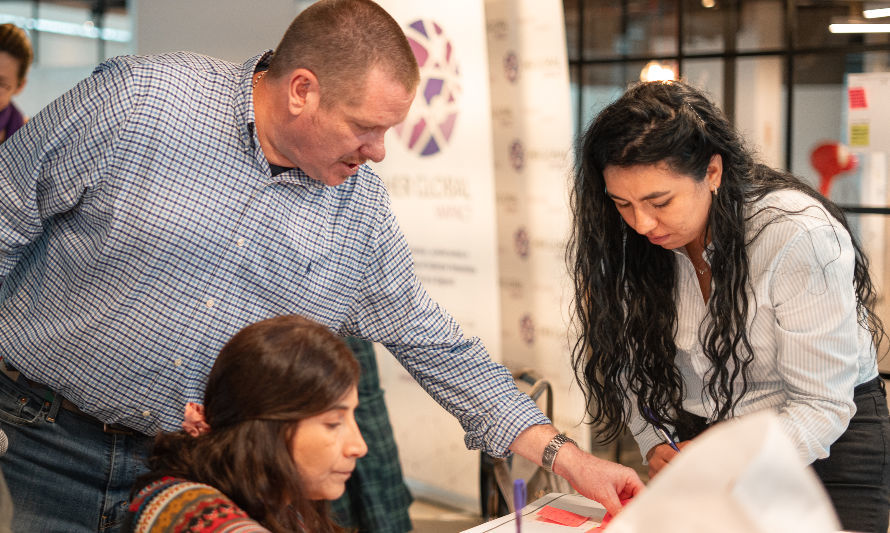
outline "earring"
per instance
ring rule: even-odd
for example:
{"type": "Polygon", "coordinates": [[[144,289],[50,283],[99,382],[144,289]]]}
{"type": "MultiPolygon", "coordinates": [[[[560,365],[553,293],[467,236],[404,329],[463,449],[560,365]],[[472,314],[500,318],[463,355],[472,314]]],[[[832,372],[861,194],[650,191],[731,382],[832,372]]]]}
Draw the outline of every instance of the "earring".
{"type": "Polygon", "coordinates": [[[712,193],[715,198],[717,195],[717,191],[719,187],[715,187],[712,189],[712,193]]]}

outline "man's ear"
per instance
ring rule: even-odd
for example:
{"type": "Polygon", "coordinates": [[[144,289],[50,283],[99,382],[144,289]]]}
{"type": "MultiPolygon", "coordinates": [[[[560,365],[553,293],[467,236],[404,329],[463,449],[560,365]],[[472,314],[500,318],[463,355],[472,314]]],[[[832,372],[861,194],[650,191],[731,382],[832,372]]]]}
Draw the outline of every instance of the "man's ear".
{"type": "Polygon", "coordinates": [[[288,90],[288,109],[294,116],[301,114],[304,110],[313,108],[318,106],[318,102],[320,97],[318,80],[312,71],[304,68],[300,68],[293,71],[289,77],[288,90]]]}

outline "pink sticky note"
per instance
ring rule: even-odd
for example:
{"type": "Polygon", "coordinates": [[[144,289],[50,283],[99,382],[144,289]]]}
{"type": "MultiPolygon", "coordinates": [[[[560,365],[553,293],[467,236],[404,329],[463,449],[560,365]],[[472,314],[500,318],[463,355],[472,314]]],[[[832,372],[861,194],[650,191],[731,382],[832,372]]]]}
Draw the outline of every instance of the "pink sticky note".
{"type": "Polygon", "coordinates": [[[848,91],[849,101],[849,105],[851,109],[863,108],[867,108],[867,105],[865,89],[862,87],[851,87],[848,91]]]}
{"type": "Polygon", "coordinates": [[[584,516],[564,510],[553,507],[548,505],[544,507],[539,511],[537,516],[546,519],[544,520],[555,522],[562,525],[572,527],[576,527],[587,521],[589,517],[584,516]]]}
{"type": "Polygon", "coordinates": [[[600,525],[590,529],[585,533],[601,533],[605,532],[605,529],[608,523],[611,519],[611,515],[607,513],[604,517],[600,525]]]}
{"type": "MultiPolygon", "coordinates": [[[[595,527],[587,531],[586,533],[600,533],[604,532],[606,527],[612,518],[611,514],[607,512],[604,516],[601,522],[600,526],[595,527]]],[[[628,498],[629,499],[621,499],[620,501],[623,507],[632,499],[628,498]]]]}

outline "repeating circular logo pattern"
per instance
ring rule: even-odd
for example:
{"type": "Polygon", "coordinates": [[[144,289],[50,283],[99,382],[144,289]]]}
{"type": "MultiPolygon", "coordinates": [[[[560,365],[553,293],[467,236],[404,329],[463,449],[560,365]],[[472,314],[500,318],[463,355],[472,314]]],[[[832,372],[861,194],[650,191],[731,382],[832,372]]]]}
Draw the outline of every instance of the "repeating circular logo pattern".
{"type": "Polygon", "coordinates": [[[530,240],[527,232],[524,227],[520,227],[514,234],[514,244],[516,252],[520,258],[524,258],[528,257],[530,249],[530,240]]]}
{"type": "Polygon", "coordinates": [[[449,142],[454,131],[459,109],[459,99],[461,95],[460,71],[452,43],[440,25],[436,21],[419,19],[409,24],[404,30],[419,65],[421,78],[418,93],[406,120],[392,129],[400,140],[411,152],[421,156],[429,156],[440,152],[449,142]]]}
{"type": "Polygon", "coordinates": [[[520,318],[519,327],[519,333],[522,340],[528,345],[533,345],[535,338],[535,327],[533,319],[529,314],[525,314],[520,318]]]}
{"type": "Polygon", "coordinates": [[[517,54],[511,50],[506,55],[504,58],[503,63],[504,72],[507,80],[511,83],[515,83],[519,77],[519,60],[517,54]]]}
{"type": "Polygon", "coordinates": [[[525,159],[525,150],[521,141],[517,139],[512,142],[509,148],[509,159],[511,165],[517,172],[523,170],[525,159]]]}

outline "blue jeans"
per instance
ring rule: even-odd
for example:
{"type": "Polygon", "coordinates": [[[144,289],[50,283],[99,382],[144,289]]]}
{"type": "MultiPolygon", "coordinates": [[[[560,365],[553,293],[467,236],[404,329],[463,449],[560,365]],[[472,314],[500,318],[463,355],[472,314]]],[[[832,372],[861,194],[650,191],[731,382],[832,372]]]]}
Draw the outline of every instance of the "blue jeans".
{"type": "Polygon", "coordinates": [[[103,424],[95,419],[61,408],[61,398],[29,386],[22,377],[16,382],[0,371],[0,426],[9,438],[9,450],[0,461],[13,501],[13,532],[57,532],[64,533],[87,532],[118,533],[126,512],[130,489],[136,477],[146,471],[145,460],[152,444],[152,438],[136,433],[130,435],[106,432],[103,424]]]}

